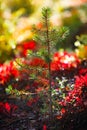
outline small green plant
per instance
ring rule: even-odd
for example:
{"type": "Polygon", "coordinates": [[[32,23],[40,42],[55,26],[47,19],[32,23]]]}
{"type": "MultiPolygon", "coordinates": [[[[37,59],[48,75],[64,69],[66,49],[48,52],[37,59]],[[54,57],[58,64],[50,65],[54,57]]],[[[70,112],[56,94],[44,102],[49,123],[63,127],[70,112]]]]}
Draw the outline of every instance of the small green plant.
{"type": "Polygon", "coordinates": [[[10,94],[18,96],[20,95],[20,92],[16,89],[13,88],[12,85],[8,85],[8,86],[5,90],[7,94],[10,94]]]}
{"type": "MultiPolygon", "coordinates": [[[[43,94],[45,97],[47,94],[47,99],[45,100],[44,101],[43,105],[45,105],[43,108],[44,109],[45,107],[47,111],[49,109],[49,119],[52,120],[53,116],[53,110],[52,93],[53,90],[52,85],[52,80],[51,65],[52,58],[55,51],[58,51],[58,43],[61,44],[66,38],[66,37],[69,33],[68,28],[66,27],[60,27],[62,28],[56,27],[52,27],[51,23],[50,22],[51,11],[49,7],[46,7],[42,9],[42,27],[40,28],[38,28],[34,25],[33,27],[34,37],[33,41],[34,39],[37,43],[38,49],[35,51],[28,51],[28,56],[26,57],[30,60],[35,60],[35,64],[27,65],[26,64],[24,65],[17,61],[17,62],[22,69],[25,68],[27,70],[29,70],[29,79],[31,79],[36,82],[36,81],[40,82],[44,82],[40,84],[44,84],[42,86],[45,86],[45,81],[46,83],[47,81],[46,87],[47,89],[46,91],[43,87],[43,94]],[[45,75],[42,74],[45,72],[45,75]],[[47,108],[48,105],[48,109],[47,108]],[[47,107],[46,105],[47,104],[47,107]]],[[[42,109],[41,111],[43,111],[42,109]]]]}
{"type": "Polygon", "coordinates": [[[38,42],[36,43],[41,43],[42,47],[38,52],[38,54],[42,54],[39,56],[43,57],[46,62],[47,62],[48,66],[48,71],[49,87],[49,99],[50,101],[49,106],[50,116],[51,120],[53,115],[51,114],[53,113],[52,106],[52,84],[51,86],[52,82],[51,71],[51,67],[52,55],[55,50],[55,48],[58,48],[58,41],[61,45],[61,42],[65,40],[67,35],[68,35],[69,32],[67,28],[65,27],[60,28],[54,27],[51,26],[50,20],[51,12],[50,8],[46,7],[48,8],[43,8],[42,11],[42,28],[40,29],[34,28],[35,34],[36,34],[34,40],[38,42]]]}

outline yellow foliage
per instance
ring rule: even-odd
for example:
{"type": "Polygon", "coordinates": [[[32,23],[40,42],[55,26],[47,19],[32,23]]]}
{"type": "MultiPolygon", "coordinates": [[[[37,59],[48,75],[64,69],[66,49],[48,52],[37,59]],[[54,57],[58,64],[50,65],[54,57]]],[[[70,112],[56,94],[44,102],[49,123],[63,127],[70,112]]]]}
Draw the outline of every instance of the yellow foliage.
{"type": "Polygon", "coordinates": [[[79,57],[83,59],[83,58],[87,58],[87,46],[85,45],[81,45],[77,48],[79,49],[76,49],[76,53],[79,57]]]}

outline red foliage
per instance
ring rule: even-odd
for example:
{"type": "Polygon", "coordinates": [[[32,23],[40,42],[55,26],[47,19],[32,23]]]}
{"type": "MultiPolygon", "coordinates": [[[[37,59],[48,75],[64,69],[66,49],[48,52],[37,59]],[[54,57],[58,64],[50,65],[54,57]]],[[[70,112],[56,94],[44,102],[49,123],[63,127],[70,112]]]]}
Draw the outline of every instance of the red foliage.
{"type": "Polygon", "coordinates": [[[79,104],[80,108],[82,106],[83,107],[84,106],[84,102],[87,101],[87,99],[84,100],[83,97],[86,97],[87,93],[87,74],[83,75],[85,76],[81,75],[76,76],[75,82],[73,90],[71,90],[65,98],[64,102],[60,103],[60,104],[64,106],[64,105],[67,106],[67,104],[71,103],[72,104],[74,105],[72,106],[78,106],[79,104]],[[83,89],[84,91],[85,89],[86,93],[84,93],[83,89]]]}
{"type": "Polygon", "coordinates": [[[65,108],[62,108],[61,110],[61,114],[64,114],[66,112],[65,108]]]}
{"type": "Polygon", "coordinates": [[[30,41],[24,42],[23,45],[23,53],[25,57],[27,54],[27,50],[35,50],[36,48],[36,42],[32,40],[30,41]]]}
{"type": "Polygon", "coordinates": [[[32,98],[27,102],[27,106],[31,107],[31,106],[37,102],[39,98],[37,96],[36,98],[32,98]]]}
{"type": "Polygon", "coordinates": [[[9,62],[11,63],[6,64],[2,64],[0,67],[0,84],[4,84],[5,83],[12,77],[18,77],[19,76],[19,72],[18,71],[15,67],[13,61],[9,62]]]}
{"type": "Polygon", "coordinates": [[[29,63],[30,66],[35,66],[35,67],[39,66],[40,67],[47,68],[48,65],[47,64],[43,59],[36,57],[32,59],[31,59],[29,63]]]}
{"type": "Polygon", "coordinates": [[[43,130],[47,130],[47,125],[44,124],[43,126],[43,130]]]}
{"type": "Polygon", "coordinates": [[[12,60],[9,65],[9,70],[11,75],[15,77],[18,77],[19,76],[19,72],[17,68],[14,66],[14,62],[12,60]]]}
{"type": "Polygon", "coordinates": [[[11,104],[7,102],[3,103],[5,102],[0,102],[0,113],[2,114],[9,115],[13,113],[14,113],[14,111],[19,107],[13,104],[11,104]]]}
{"type": "Polygon", "coordinates": [[[35,41],[32,40],[32,41],[25,42],[23,45],[24,49],[27,49],[34,50],[36,45],[35,41]]]}
{"type": "Polygon", "coordinates": [[[86,86],[87,88],[87,74],[83,76],[81,75],[76,77],[75,86],[75,88],[78,88],[86,86]]]}
{"type": "Polygon", "coordinates": [[[74,68],[77,67],[78,63],[80,63],[80,61],[77,56],[73,53],[63,52],[56,52],[53,57],[53,60],[51,64],[51,70],[55,71],[53,70],[67,69],[74,67],[74,68]]]}
{"type": "Polygon", "coordinates": [[[79,71],[80,76],[81,75],[85,75],[87,72],[87,68],[81,68],[79,71]]]}

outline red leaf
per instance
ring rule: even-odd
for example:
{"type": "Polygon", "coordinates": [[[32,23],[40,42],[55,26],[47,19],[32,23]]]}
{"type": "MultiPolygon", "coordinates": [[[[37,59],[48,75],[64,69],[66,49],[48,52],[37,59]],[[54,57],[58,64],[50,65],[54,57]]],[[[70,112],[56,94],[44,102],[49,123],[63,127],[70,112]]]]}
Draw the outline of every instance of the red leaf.
{"type": "Polygon", "coordinates": [[[10,113],[11,107],[9,103],[5,103],[5,109],[6,109],[8,113],[10,113]]]}
{"type": "Polygon", "coordinates": [[[44,123],[43,128],[43,130],[47,130],[47,127],[44,123]]]}

